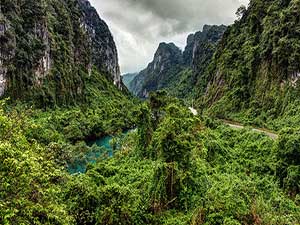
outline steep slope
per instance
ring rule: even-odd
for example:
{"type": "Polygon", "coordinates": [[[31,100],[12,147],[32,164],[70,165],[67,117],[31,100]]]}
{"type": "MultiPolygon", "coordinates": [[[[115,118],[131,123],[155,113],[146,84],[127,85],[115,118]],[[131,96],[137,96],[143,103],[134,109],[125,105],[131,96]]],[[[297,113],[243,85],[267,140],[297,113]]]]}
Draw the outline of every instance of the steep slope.
{"type": "Polygon", "coordinates": [[[121,86],[120,71],[118,61],[118,55],[116,46],[111,33],[106,23],[99,16],[96,10],[90,4],[88,0],[79,0],[80,9],[83,13],[82,21],[81,25],[87,33],[89,37],[90,41],[92,58],[91,63],[96,66],[100,72],[109,73],[113,76],[113,80],[115,85],[120,88],[121,86]]]}
{"type": "MultiPolygon", "coordinates": [[[[252,0],[249,5],[248,9],[240,9],[241,19],[235,22],[226,32],[219,46],[212,63],[202,80],[198,82],[199,98],[202,106],[209,106],[211,112],[220,117],[229,117],[234,113],[243,112],[243,115],[251,119],[259,117],[264,122],[271,120],[283,114],[288,106],[291,110],[291,104],[296,105],[300,95],[299,81],[300,75],[300,0],[268,1],[252,0]]],[[[294,112],[298,112],[295,107],[294,112]]]]}
{"type": "Polygon", "coordinates": [[[158,90],[166,87],[172,78],[172,76],[182,70],[183,66],[183,62],[182,53],[180,49],[173,43],[160,43],[160,44],[156,52],[153,60],[147,67],[147,68],[140,72],[130,84],[130,90],[136,95],[142,98],[148,97],[149,92],[158,90]]]}
{"type": "Polygon", "coordinates": [[[150,91],[165,89],[171,94],[177,97],[183,98],[192,94],[193,88],[197,82],[197,78],[202,74],[210,61],[215,50],[217,44],[226,29],[225,25],[217,26],[213,26],[205,25],[202,31],[197,32],[188,36],[187,41],[187,45],[182,53],[178,48],[174,51],[164,50],[165,44],[160,45],[155,55],[153,62],[144,70],[139,73],[139,74],[130,85],[130,90],[140,97],[146,97],[150,91]],[[155,62],[163,62],[154,68],[155,62]],[[170,58],[172,63],[167,65],[164,63],[169,61],[170,58]]]}
{"type": "Polygon", "coordinates": [[[202,76],[210,62],[215,51],[218,43],[221,39],[227,27],[223,25],[218,26],[216,25],[205,25],[202,31],[197,32],[194,34],[190,34],[187,39],[187,44],[183,53],[185,69],[178,74],[168,86],[168,92],[175,96],[182,98],[192,97],[196,92],[195,87],[198,81],[202,76]]]}
{"type": "Polygon", "coordinates": [[[127,88],[129,89],[130,87],[130,82],[139,74],[137,73],[128,73],[121,76],[122,80],[122,81],[127,88]]]}
{"type": "Polygon", "coordinates": [[[209,25],[204,25],[203,30],[195,33],[196,34],[190,34],[187,39],[187,44],[183,53],[183,55],[184,61],[186,65],[195,66],[196,66],[201,63],[200,59],[207,56],[207,58],[211,57],[214,51],[212,48],[222,37],[227,27],[223,25],[218,26],[216,25],[211,26],[209,25]]]}
{"type": "Polygon", "coordinates": [[[117,50],[112,36],[105,22],[101,20],[96,11],[87,0],[53,0],[49,1],[35,0],[15,1],[17,0],[1,0],[0,25],[0,96],[9,96],[14,99],[20,99],[33,100],[40,105],[69,104],[86,101],[86,82],[90,78],[93,68],[101,73],[103,78],[113,81],[117,87],[121,87],[117,50]]]}

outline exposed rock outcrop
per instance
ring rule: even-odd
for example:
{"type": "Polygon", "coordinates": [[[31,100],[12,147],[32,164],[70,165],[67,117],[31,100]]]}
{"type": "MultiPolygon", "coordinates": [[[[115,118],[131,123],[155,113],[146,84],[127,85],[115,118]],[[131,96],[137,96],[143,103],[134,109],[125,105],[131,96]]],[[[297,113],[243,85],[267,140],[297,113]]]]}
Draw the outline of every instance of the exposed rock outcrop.
{"type": "Polygon", "coordinates": [[[91,76],[93,69],[95,69],[121,89],[122,85],[120,74],[117,49],[113,38],[107,25],[99,16],[96,11],[87,0],[56,0],[50,1],[34,0],[26,0],[22,2],[16,1],[5,1],[1,4],[0,19],[0,96],[6,95],[14,98],[33,98],[38,101],[50,104],[75,102],[84,100],[85,81],[91,76]]]}
{"type": "Polygon", "coordinates": [[[159,90],[167,86],[169,81],[175,73],[179,72],[182,68],[183,64],[182,51],[173,43],[160,43],[160,44],[154,56],[153,60],[147,67],[147,68],[140,72],[134,79],[130,84],[130,90],[136,95],[142,98],[147,98],[149,93],[149,92],[159,90]]]}
{"type": "Polygon", "coordinates": [[[7,77],[8,63],[10,59],[14,56],[15,52],[14,48],[15,48],[16,45],[15,41],[16,42],[15,38],[10,31],[11,27],[10,23],[9,22],[4,16],[0,8],[0,97],[4,94],[7,87],[7,77]]]}
{"type": "Polygon", "coordinates": [[[95,8],[91,6],[90,2],[87,0],[79,0],[83,15],[81,19],[81,25],[88,34],[91,42],[92,52],[92,64],[97,66],[100,71],[107,72],[113,76],[114,84],[121,88],[121,81],[117,49],[114,40],[110,31],[107,25],[99,16],[95,8]]]}
{"type": "Polygon", "coordinates": [[[218,25],[204,25],[203,30],[195,33],[196,34],[190,34],[187,39],[187,44],[183,53],[184,63],[188,66],[196,66],[199,64],[203,63],[203,58],[211,58],[215,50],[216,43],[221,39],[227,27],[224,25],[216,26],[218,25]]]}
{"type": "Polygon", "coordinates": [[[167,89],[172,94],[178,97],[184,97],[191,92],[193,88],[196,84],[199,76],[201,76],[203,72],[208,65],[215,51],[216,46],[226,29],[225,25],[217,26],[211,26],[205,25],[202,32],[197,32],[188,36],[187,40],[187,44],[183,52],[173,44],[161,43],[152,61],[145,70],[141,71],[130,84],[129,90],[139,97],[143,98],[147,97],[150,91],[155,91],[163,89],[167,89]]]}

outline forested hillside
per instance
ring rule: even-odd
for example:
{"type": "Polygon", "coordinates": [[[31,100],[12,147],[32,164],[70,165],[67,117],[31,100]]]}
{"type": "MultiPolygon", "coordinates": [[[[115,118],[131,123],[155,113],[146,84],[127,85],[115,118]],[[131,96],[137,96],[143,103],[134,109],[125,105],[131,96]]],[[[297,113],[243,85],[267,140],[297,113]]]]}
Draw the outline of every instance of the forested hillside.
{"type": "Polygon", "coordinates": [[[129,115],[134,103],[124,88],[120,75],[117,50],[111,33],[108,27],[87,0],[40,0],[10,1],[1,0],[0,26],[1,30],[0,37],[1,41],[0,60],[0,85],[2,98],[6,99],[6,109],[8,113],[15,110],[30,114],[34,119],[36,125],[46,126],[42,132],[37,134],[36,138],[46,144],[53,142],[59,142],[75,144],[79,141],[98,138],[106,134],[112,134],[124,129],[130,128],[133,124],[129,115]],[[54,137],[48,134],[54,131],[54,137]]]}
{"type": "Polygon", "coordinates": [[[113,38],[105,22],[100,19],[96,11],[87,0],[28,0],[24,1],[2,0],[0,15],[0,38],[1,42],[0,67],[0,91],[1,95],[8,96],[14,99],[32,100],[41,106],[62,105],[68,105],[86,101],[87,83],[91,78],[91,74],[94,69],[101,73],[101,79],[107,79],[112,81],[121,88],[120,75],[117,52],[113,38]]]}
{"type": "Polygon", "coordinates": [[[210,107],[210,112],[222,118],[238,118],[245,121],[250,120],[259,125],[267,125],[277,128],[273,120],[279,117],[284,119],[287,125],[292,126],[299,124],[299,115],[296,119],[293,114],[298,114],[299,106],[300,48],[300,24],[299,20],[300,4],[299,0],[269,1],[252,0],[247,8],[241,7],[238,12],[240,19],[235,22],[235,24],[229,27],[217,49],[209,68],[198,84],[198,96],[203,107],[210,107]]]}
{"type": "MultiPolygon", "coordinates": [[[[120,79],[120,75],[117,50],[112,36],[105,22],[101,20],[96,11],[87,0],[29,0],[21,1],[1,0],[0,23],[0,94],[2,99],[0,109],[0,219],[0,224],[76,224],[76,215],[71,213],[72,204],[66,203],[68,196],[64,195],[68,182],[75,179],[68,174],[68,170],[71,165],[81,162],[87,163],[87,154],[91,152],[102,152],[101,147],[91,146],[87,144],[105,135],[117,134],[134,126],[134,117],[132,113],[135,104],[126,91],[122,91],[123,85],[120,79]]],[[[88,224],[87,220],[81,224],[88,224]]]]}

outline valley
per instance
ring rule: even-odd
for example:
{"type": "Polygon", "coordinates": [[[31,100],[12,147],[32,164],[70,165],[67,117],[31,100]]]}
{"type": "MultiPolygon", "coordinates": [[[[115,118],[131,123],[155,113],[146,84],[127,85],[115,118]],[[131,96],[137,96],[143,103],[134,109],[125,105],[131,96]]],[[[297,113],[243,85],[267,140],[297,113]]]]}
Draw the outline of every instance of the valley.
{"type": "MultiPolygon", "coordinates": [[[[101,15],[114,18],[112,11],[99,14],[99,8],[110,6],[109,10],[118,10],[122,4],[128,4],[128,10],[146,10],[142,7],[145,2],[119,2],[101,1],[93,6],[89,0],[1,0],[0,15],[0,225],[176,225],[300,225],[300,103],[300,0],[276,0],[272,1],[250,0],[249,5],[238,8],[235,21],[226,25],[204,25],[200,31],[189,31],[184,48],[166,40],[159,44],[150,63],[140,71],[121,75],[120,63],[132,61],[120,57],[129,46],[118,49],[121,41],[116,42],[116,37],[125,36],[134,47],[139,45],[125,35],[125,28],[130,30],[133,36],[140,36],[133,28],[154,15],[154,3],[146,7],[150,13],[142,16],[134,15],[134,24],[118,31],[114,22],[106,23],[101,15]]],[[[163,16],[174,9],[167,1],[159,4],[159,14],[164,9],[163,16]]],[[[162,35],[154,32],[158,25],[149,24],[149,28],[153,33],[141,36],[158,37],[162,35]]],[[[175,23],[177,29],[184,27],[190,28],[188,23],[175,23]]],[[[174,18],[166,21],[173,27],[174,18]]],[[[163,33],[174,34],[164,27],[163,33]]],[[[145,49],[137,49],[148,54],[145,41],[145,49]]]]}

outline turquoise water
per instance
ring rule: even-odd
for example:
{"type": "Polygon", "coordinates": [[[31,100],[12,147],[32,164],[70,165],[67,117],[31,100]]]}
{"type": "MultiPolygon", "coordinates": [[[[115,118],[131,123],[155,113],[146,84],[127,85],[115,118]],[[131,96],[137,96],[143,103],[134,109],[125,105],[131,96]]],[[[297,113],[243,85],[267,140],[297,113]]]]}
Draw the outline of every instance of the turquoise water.
{"type": "MultiPolygon", "coordinates": [[[[111,145],[110,144],[111,140],[115,137],[113,136],[105,136],[95,141],[87,143],[88,145],[92,147],[90,152],[86,153],[83,153],[77,157],[74,161],[68,163],[68,172],[71,174],[81,173],[85,173],[87,168],[88,163],[94,163],[100,158],[105,158],[112,157],[113,155],[113,150],[111,145]]],[[[130,130],[125,132],[121,135],[121,138],[124,138],[128,133],[133,131],[134,130],[130,130]]]]}
{"type": "Polygon", "coordinates": [[[114,138],[111,136],[108,136],[104,137],[95,141],[95,142],[91,144],[91,145],[95,144],[100,147],[102,147],[106,149],[108,154],[109,154],[109,157],[112,157],[113,155],[113,150],[110,144],[110,141],[114,138]]]}

